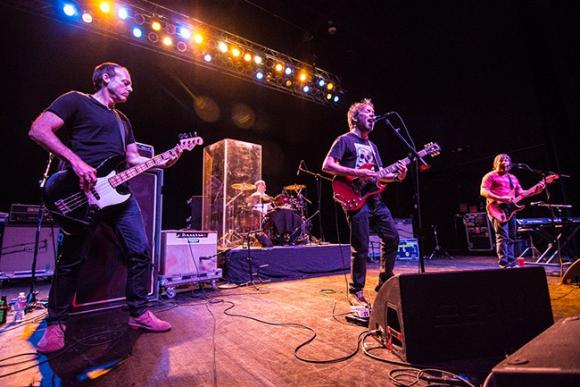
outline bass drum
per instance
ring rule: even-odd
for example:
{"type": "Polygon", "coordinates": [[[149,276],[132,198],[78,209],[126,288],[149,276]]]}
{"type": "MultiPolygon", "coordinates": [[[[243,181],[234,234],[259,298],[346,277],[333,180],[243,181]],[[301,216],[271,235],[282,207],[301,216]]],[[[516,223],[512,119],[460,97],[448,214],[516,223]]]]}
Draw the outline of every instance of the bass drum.
{"type": "Polygon", "coordinates": [[[262,230],[270,239],[274,245],[293,245],[306,243],[308,239],[305,228],[304,221],[295,210],[282,208],[276,208],[265,215],[262,225],[262,230]]]}

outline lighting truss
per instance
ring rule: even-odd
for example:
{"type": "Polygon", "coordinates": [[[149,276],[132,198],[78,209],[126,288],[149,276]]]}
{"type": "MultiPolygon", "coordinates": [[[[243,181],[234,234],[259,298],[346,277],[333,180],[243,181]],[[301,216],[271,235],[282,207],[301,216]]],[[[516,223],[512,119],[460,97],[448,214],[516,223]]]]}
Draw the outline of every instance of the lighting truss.
{"type": "Polygon", "coordinates": [[[100,1],[90,0],[78,1],[48,0],[4,0],[3,4],[31,13],[70,24],[82,29],[116,39],[165,55],[211,69],[304,99],[323,105],[338,105],[343,93],[338,76],[285,54],[274,50],[165,7],[146,0],[112,1],[100,1]],[[104,3],[108,4],[108,10],[102,8],[104,3]]]}

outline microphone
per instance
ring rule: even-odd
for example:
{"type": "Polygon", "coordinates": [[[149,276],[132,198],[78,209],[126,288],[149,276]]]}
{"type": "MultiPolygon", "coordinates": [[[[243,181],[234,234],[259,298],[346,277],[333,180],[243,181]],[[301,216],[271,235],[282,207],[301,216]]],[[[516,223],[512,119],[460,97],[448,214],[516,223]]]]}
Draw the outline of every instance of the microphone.
{"type": "Polygon", "coordinates": [[[523,163],[515,163],[510,167],[517,169],[530,169],[530,168],[527,164],[523,163]]]}
{"type": "Polygon", "coordinates": [[[390,112],[388,113],[387,113],[379,115],[375,115],[372,120],[374,121],[372,122],[377,122],[386,119],[389,115],[393,114],[390,112]]]}
{"type": "Polygon", "coordinates": [[[302,165],[304,162],[304,160],[301,160],[298,167],[296,174],[297,177],[300,173],[302,165]]]}

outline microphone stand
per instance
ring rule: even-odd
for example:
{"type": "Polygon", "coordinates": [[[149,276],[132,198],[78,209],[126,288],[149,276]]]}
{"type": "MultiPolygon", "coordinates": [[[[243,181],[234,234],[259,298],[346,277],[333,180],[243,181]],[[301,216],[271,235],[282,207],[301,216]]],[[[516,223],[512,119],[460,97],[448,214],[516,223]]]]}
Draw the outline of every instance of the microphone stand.
{"type": "Polygon", "coordinates": [[[400,140],[408,149],[410,159],[413,160],[414,170],[414,180],[413,184],[415,201],[415,208],[419,240],[419,272],[424,274],[425,268],[424,257],[422,253],[424,244],[424,240],[422,223],[420,190],[419,171],[419,162],[424,167],[428,167],[428,165],[421,157],[416,150],[415,145],[401,117],[395,112],[393,112],[401,121],[407,133],[409,141],[400,133],[400,128],[396,128],[386,116],[384,119],[386,123],[400,140]]]}
{"type": "Polygon", "coordinates": [[[318,214],[319,224],[319,233],[320,237],[319,244],[323,244],[321,243],[324,242],[324,237],[322,224],[321,199],[322,195],[321,190],[321,186],[322,180],[326,180],[332,183],[332,179],[323,175],[319,173],[313,172],[306,168],[306,165],[303,161],[298,168],[298,172],[303,172],[312,176],[316,179],[317,195],[318,214]]]}
{"type": "MultiPolygon", "coordinates": [[[[36,267],[39,249],[40,236],[42,224],[44,220],[44,200],[41,194],[38,218],[36,225],[34,250],[31,268],[31,280],[29,293],[26,298],[26,303],[25,312],[27,313],[36,308],[38,290],[37,292],[35,288],[36,274],[36,267]]],[[[45,170],[39,183],[39,189],[43,190],[47,181],[54,157],[53,153],[49,153],[49,156],[45,170]]],[[[56,263],[56,256],[55,261],[56,263]]]]}

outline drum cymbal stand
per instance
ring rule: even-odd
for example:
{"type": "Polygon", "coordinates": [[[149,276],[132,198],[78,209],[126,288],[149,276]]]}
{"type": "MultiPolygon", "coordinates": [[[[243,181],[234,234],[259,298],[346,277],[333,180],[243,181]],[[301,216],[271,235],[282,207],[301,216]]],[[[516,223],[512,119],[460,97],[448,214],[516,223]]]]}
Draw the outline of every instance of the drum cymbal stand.
{"type": "Polygon", "coordinates": [[[236,222],[238,219],[236,212],[236,207],[230,207],[243,193],[242,190],[226,203],[225,208],[227,212],[231,208],[231,210],[227,215],[230,227],[226,234],[222,236],[221,241],[221,246],[228,248],[236,247],[243,244],[243,237],[236,228],[236,222]]]}
{"type": "Polygon", "coordinates": [[[291,244],[299,244],[296,242],[299,242],[301,237],[304,236],[308,239],[309,243],[311,238],[314,238],[309,231],[309,226],[312,219],[320,213],[319,209],[315,213],[306,219],[297,227],[289,234],[289,241],[296,241],[291,244]],[[295,235],[299,232],[298,236],[295,235]]]}
{"type": "Polygon", "coordinates": [[[243,234],[244,241],[243,243],[245,247],[246,251],[246,259],[248,266],[248,281],[239,286],[248,286],[252,285],[255,290],[259,291],[258,283],[259,284],[270,282],[268,279],[264,280],[260,276],[259,270],[269,266],[268,264],[259,265],[256,267],[253,259],[251,255],[251,248],[252,234],[256,234],[256,232],[248,232],[243,234]],[[254,268],[257,270],[254,272],[254,268]]]}

